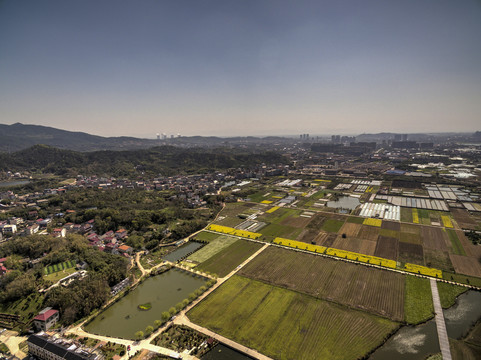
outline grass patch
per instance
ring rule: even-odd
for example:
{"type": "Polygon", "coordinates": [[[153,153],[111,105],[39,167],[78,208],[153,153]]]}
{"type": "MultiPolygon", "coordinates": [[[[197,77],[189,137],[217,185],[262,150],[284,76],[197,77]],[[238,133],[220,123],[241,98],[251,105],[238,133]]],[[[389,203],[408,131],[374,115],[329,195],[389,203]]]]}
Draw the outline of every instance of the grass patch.
{"type": "Polygon", "coordinates": [[[218,238],[220,236],[219,234],[203,231],[195,235],[194,239],[196,240],[209,242],[214,240],[218,238]]]}
{"type": "Polygon", "coordinates": [[[32,293],[27,297],[8,304],[0,304],[0,312],[10,314],[15,314],[20,316],[20,322],[27,323],[31,319],[38,314],[38,312],[42,309],[42,305],[44,300],[44,296],[39,293],[32,293]]]}
{"type": "Polygon", "coordinates": [[[194,261],[198,263],[202,263],[222,250],[233,244],[238,239],[230,236],[220,236],[205,246],[188,257],[189,260],[194,261]]]}
{"type": "Polygon", "coordinates": [[[430,216],[429,211],[425,209],[417,209],[417,210],[419,217],[419,222],[425,225],[431,225],[430,216]]]}
{"type": "Polygon", "coordinates": [[[379,235],[394,238],[399,239],[399,231],[387,229],[380,229],[379,231],[379,235]]]}
{"type": "Polygon", "coordinates": [[[447,283],[437,282],[438,291],[440,298],[441,306],[444,308],[448,308],[454,305],[457,297],[468,290],[468,288],[461,286],[449,284],[447,283]]]}
{"type": "Polygon", "coordinates": [[[402,222],[409,222],[409,223],[413,222],[413,218],[411,209],[407,208],[401,207],[401,214],[400,212],[401,217],[400,217],[402,222]]]}
{"type": "Polygon", "coordinates": [[[216,254],[198,266],[197,269],[216,274],[220,277],[223,277],[244,261],[251,255],[262,247],[262,245],[254,242],[242,240],[239,240],[216,254]]]}
{"type": "Polygon", "coordinates": [[[413,276],[406,276],[405,306],[405,321],[411,324],[418,324],[432,318],[434,311],[429,279],[421,278],[413,276]]]}
{"type": "Polygon", "coordinates": [[[397,328],[398,324],[382,318],[359,311],[353,310],[299,293],[235,275],[189,312],[188,316],[192,321],[234,340],[246,346],[256,349],[270,357],[278,359],[341,359],[362,358],[371,350],[380,345],[385,337],[397,328]]]}
{"type": "Polygon", "coordinates": [[[362,224],[364,220],[364,218],[352,216],[350,216],[347,218],[347,222],[349,223],[362,224]]]}
{"type": "Polygon", "coordinates": [[[337,233],[340,229],[344,223],[344,221],[336,220],[332,219],[329,219],[325,221],[321,229],[327,232],[337,233]]]}
{"type": "Polygon", "coordinates": [[[69,275],[72,274],[77,271],[75,268],[67,268],[67,269],[60,271],[54,272],[44,276],[44,279],[49,281],[56,282],[69,275]]]}
{"type": "Polygon", "coordinates": [[[455,230],[449,229],[445,229],[448,235],[452,245],[453,250],[456,255],[461,255],[466,256],[466,253],[461,243],[460,242],[455,230]]]}
{"type": "Polygon", "coordinates": [[[58,264],[50,265],[44,268],[44,274],[47,275],[60,271],[67,269],[69,269],[75,267],[76,263],[76,261],[71,261],[69,260],[58,264]]]}
{"type": "Polygon", "coordinates": [[[152,304],[150,303],[146,303],[144,304],[139,304],[138,307],[139,310],[146,311],[150,310],[152,308],[152,304]]]}

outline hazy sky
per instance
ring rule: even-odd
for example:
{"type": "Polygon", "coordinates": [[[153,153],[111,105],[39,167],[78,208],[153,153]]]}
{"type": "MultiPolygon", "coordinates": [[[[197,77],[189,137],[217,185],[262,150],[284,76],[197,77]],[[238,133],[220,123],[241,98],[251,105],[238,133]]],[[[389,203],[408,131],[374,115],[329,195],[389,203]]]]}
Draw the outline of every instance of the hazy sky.
{"type": "Polygon", "coordinates": [[[0,123],[10,124],[16,122],[44,125],[108,136],[129,135],[154,137],[156,132],[209,135],[322,134],[376,132],[468,131],[481,130],[481,0],[334,0],[330,1],[278,0],[76,0],[0,0],[0,123]]]}

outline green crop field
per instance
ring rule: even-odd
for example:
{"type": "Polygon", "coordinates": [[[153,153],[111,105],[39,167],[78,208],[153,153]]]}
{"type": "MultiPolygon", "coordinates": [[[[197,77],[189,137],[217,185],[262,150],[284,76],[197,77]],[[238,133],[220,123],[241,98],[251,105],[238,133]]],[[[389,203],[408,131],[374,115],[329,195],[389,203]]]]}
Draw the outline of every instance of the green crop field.
{"type": "Polygon", "coordinates": [[[448,235],[452,245],[453,250],[456,255],[461,255],[466,256],[466,253],[461,243],[460,242],[455,230],[449,229],[445,229],[448,235]]]}
{"type": "Polygon", "coordinates": [[[231,245],[239,239],[229,236],[221,236],[216,239],[212,241],[208,244],[188,257],[188,259],[199,263],[203,262],[210,258],[225,248],[231,245]]]}
{"type": "Polygon", "coordinates": [[[364,218],[360,217],[350,216],[347,218],[347,222],[350,223],[362,224],[364,220],[364,218]]]}
{"type": "Polygon", "coordinates": [[[404,222],[408,222],[413,223],[412,212],[410,208],[406,208],[402,207],[401,210],[401,221],[404,222]]]}
{"type": "Polygon", "coordinates": [[[455,304],[457,297],[468,290],[468,288],[462,286],[454,285],[446,283],[438,282],[437,285],[441,303],[442,308],[448,308],[455,304]]]}
{"type": "Polygon", "coordinates": [[[209,242],[214,240],[218,238],[220,235],[216,233],[206,232],[208,231],[203,231],[195,235],[194,239],[201,241],[204,241],[209,242]]]}
{"type": "Polygon", "coordinates": [[[406,279],[405,302],[405,307],[404,311],[405,315],[405,321],[411,324],[417,324],[425,321],[432,317],[434,312],[430,283],[428,279],[415,277],[416,276],[407,276],[406,279]]]}
{"type": "Polygon", "coordinates": [[[243,240],[238,240],[222,250],[198,266],[197,269],[216,274],[220,277],[226,276],[227,274],[244,261],[251,255],[263,246],[260,244],[243,240]]]}
{"type": "Polygon", "coordinates": [[[238,274],[273,285],[279,286],[313,296],[321,299],[333,301],[343,305],[359,309],[397,321],[402,321],[404,317],[404,304],[405,276],[400,274],[344,262],[291,250],[271,246],[260,254],[242,269],[238,274]]]}
{"type": "Polygon", "coordinates": [[[270,357],[283,360],[298,359],[352,359],[361,358],[381,344],[383,340],[399,326],[398,324],[360,311],[348,309],[338,305],[313,298],[309,296],[238,276],[234,276],[188,313],[189,318],[196,323],[244,345],[253,348],[270,357]]]}
{"type": "Polygon", "coordinates": [[[322,227],[322,230],[329,232],[337,233],[340,229],[344,223],[344,221],[337,220],[331,219],[329,219],[325,221],[322,227]]]}

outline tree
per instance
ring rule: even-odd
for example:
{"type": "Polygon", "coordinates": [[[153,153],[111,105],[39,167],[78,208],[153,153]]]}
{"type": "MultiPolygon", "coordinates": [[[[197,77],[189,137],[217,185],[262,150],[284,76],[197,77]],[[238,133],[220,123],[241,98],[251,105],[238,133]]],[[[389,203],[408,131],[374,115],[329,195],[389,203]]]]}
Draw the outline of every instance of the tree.
{"type": "Polygon", "coordinates": [[[135,333],[135,337],[137,340],[141,340],[144,336],[144,335],[143,331],[138,331],[135,333]]]}
{"type": "Polygon", "coordinates": [[[171,316],[175,315],[177,311],[176,310],[174,307],[171,307],[169,310],[169,315],[171,316]]]}
{"type": "Polygon", "coordinates": [[[169,312],[166,311],[162,312],[161,317],[161,318],[163,322],[167,321],[170,317],[170,316],[169,312]]]}
{"type": "Polygon", "coordinates": [[[175,308],[176,312],[180,312],[183,308],[183,304],[180,302],[181,303],[177,303],[175,306],[175,308]]]}
{"type": "Polygon", "coordinates": [[[155,320],[154,323],[155,328],[157,329],[161,326],[163,322],[160,320],[155,320]]]}
{"type": "Polygon", "coordinates": [[[153,327],[149,325],[149,326],[146,327],[145,331],[145,335],[148,336],[152,333],[154,329],[153,327]]]}

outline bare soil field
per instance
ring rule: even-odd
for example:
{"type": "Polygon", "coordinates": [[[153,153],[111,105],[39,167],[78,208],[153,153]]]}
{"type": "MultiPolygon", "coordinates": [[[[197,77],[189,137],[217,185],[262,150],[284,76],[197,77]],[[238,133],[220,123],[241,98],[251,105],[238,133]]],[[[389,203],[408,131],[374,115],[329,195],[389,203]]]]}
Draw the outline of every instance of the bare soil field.
{"type": "Polygon", "coordinates": [[[425,248],[424,250],[425,266],[431,267],[451,272],[455,270],[451,262],[448,252],[428,249],[425,248]]]}
{"type": "Polygon", "coordinates": [[[341,228],[339,231],[340,234],[346,234],[347,237],[357,237],[362,225],[353,223],[350,223],[346,222],[341,228]]]}
{"type": "Polygon", "coordinates": [[[480,258],[481,256],[481,246],[477,246],[473,245],[469,239],[465,236],[464,232],[460,230],[456,230],[456,233],[460,242],[461,242],[462,246],[464,249],[467,256],[471,256],[480,258]]]}
{"type": "Polygon", "coordinates": [[[420,245],[407,243],[403,242],[399,242],[399,261],[408,262],[420,265],[424,265],[424,256],[423,247],[420,245]]]}
{"type": "Polygon", "coordinates": [[[451,209],[451,211],[450,211],[453,216],[455,220],[461,228],[470,229],[475,229],[477,225],[476,221],[472,218],[468,211],[461,209],[451,209]]]}
{"type": "Polygon", "coordinates": [[[293,216],[291,216],[281,221],[281,224],[298,228],[302,228],[308,225],[312,218],[293,216]]]}
{"type": "Polygon", "coordinates": [[[448,242],[449,240],[446,233],[440,228],[435,227],[423,226],[422,229],[422,233],[423,247],[434,250],[448,251],[448,242]]]}
{"type": "MultiPolygon", "coordinates": [[[[322,238],[320,245],[327,247],[332,247],[333,244],[337,237],[337,234],[331,234],[323,232],[321,232],[318,238],[322,238]]],[[[317,243],[317,238],[316,240],[316,245],[317,243]]]]}
{"type": "Polygon", "coordinates": [[[318,238],[319,233],[318,231],[311,229],[303,229],[301,233],[296,240],[310,244],[313,243],[317,244],[316,241],[317,236],[318,238]]]}
{"type": "Polygon", "coordinates": [[[341,304],[360,309],[401,322],[404,318],[404,290],[405,279],[404,275],[392,272],[344,262],[276,247],[270,247],[260,254],[240,271],[238,274],[251,278],[314,296],[318,298],[333,301],[341,304]]]}
{"type": "Polygon", "coordinates": [[[361,243],[362,239],[350,237],[344,238],[343,239],[341,235],[338,235],[332,246],[333,248],[345,250],[354,252],[359,253],[360,251],[361,243]]]}
{"type": "Polygon", "coordinates": [[[384,220],[382,223],[381,228],[384,229],[392,230],[396,231],[400,231],[401,227],[401,224],[398,222],[384,220]]]}
{"type": "Polygon", "coordinates": [[[361,244],[359,252],[360,253],[374,256],[375,254],[375,250],[377,245],[377,241],[365,240],[364,239],[359,241],[361,241],[361,244]]]}
{"type": "Polygon", "coordinates": [[[476,258],[466,256],[450,254],[450,258],[456,272],[457,273],[479,277],[481,277],[481,265],[476,258]]]}
{"type": "Polygon", "coordinates": [[[410,233],[418,235],[421,233],[421,226],[418,225],[404,224],[405,223],[401,224],[401,228],[400,231],[403,232],[410,233]]]}
{"type": "Polygon", "coordinates": [[[397,261],[398,255],[398,243],[399,243],[398,239],[383,236],[379,236],[376,247],[375,254],[373,255],[380,257],[397,261]]]}
{"type": "Polygon", "coordinates": [[[376,227],[363,225],[361,228],[361,229],[358,234],[358,237],[368,240],[375,241],[377,240],[379,233],[379,228],[376,227]]]}

